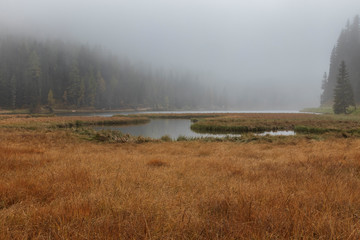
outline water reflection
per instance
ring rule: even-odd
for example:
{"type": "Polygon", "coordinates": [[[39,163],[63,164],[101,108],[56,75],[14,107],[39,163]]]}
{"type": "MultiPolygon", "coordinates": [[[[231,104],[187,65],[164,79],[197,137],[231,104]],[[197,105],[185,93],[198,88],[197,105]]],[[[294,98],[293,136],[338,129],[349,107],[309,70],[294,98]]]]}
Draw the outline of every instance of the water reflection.
{"type": "Polygon", "coordinates": [[[295,132],[293,131],[269,131],[261,133],[255,134],[259,136],[264,136],[268,135],[273,136],[281,136],[279,135],[286,136],[291,136],[295,135],[295,132]]]}
{"type": "Polygon", "coordinates": [[[100,112],[72,112],[60,113],[56,113],[57,116],[94,116],[111,117],[115,115],[122,115],[141,114],[208,114],[229,113],[299,113],[301,112],[296,110],[292,111],[273,111],[275,110],[267,111],[227,111],[222,110],[218,111],[128,111],[100,112]]]}
{"type": "Polygon", "coordinates": [[[116,130],[120,131],[125,134],[127,133],[134,136],[141,136],[153,138],[158,139],[165,135],[167,135],[171,138],[175,140],[180,136],[190,137],[224,137],[228,135],[224,134],[205,134],[197,133],[193,132],[190,128],[191,124],[191,121],[187,119],[153,119],[150,123],[141,125],[119,126],[104,126],[94,128],[100,130],[116,130]]]}
{"type": "MultiPolygon", "coordinates": [[[[186,138],[215,137],[220,138],[228,136],[231,137],[240,137],[240,134],[217,134],[197,133],[192,131],[190,127],[191,125],[191,121],[187,119],[153,119],[150,123],[146,124],[139,125],[121,126],[107,126],[95,127],[96,130],[115,130],[120,131],[125,134],[129,134],[135,136],[141,136],[159,139],[163,136],[167,135],[174,140],[181,136],[188,137],[186,138]]],[[[277,132],[265,132],[256,135],[292,135],[296,134],[292,131],[279,131],[277,132]]]]}

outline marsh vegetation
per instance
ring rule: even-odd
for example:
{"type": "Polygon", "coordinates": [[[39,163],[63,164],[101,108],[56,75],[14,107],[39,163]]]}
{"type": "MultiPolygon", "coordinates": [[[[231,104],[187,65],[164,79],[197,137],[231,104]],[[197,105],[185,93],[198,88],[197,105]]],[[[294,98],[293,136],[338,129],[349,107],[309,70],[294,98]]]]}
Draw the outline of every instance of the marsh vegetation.
{"type": "MultiPolygon", "coordinates": [[[[332,239],[358,239],[360,235],[359,207],[360,203],[360,173],[359,150],[360,140],[356,134],[348,134],[346,138],[341,133],[329,132],[322,134],[299,134],[295,136],[263,136],[245,135],[241,138],[207,139],[180,139],[173,141],[165,138],[158,140],[134,137],[110,131],[97,133],[86,127],[68,124],[78,121],[85,122],[85,117],[27,117],[16,115],[1,116],[0,142],[0,239],[114,239],[210,239],[215,237],[224,239],[303,238],[332,239]],[[60,123],[65,127],[55,127],[60,123]]],[[[358,118],[338,117],[321,117],[314,115],[299,115],[297,120],[303,123],[313,118],[328,127],[353,129],[358,118]]],[[[295,116],[277,116],[280,120],[274,120],[275,115],[260,115],[257,120],[276,124],[294,122],[295,116]]],[[[235,116],[222,115],[217,121],[235,118],[231,123],[245,121],[245,116],[235,116]]],[[[99,118],[86,118],[88,122],[97,123],[99,118]]]]}

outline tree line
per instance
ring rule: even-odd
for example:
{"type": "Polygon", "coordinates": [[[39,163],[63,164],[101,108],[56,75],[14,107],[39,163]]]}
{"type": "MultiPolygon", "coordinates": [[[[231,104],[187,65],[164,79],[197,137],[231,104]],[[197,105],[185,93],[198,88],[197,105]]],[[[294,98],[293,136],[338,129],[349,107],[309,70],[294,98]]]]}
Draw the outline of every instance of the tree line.
{"type": "Polygon", "coordinates": [[[360,104],[360,32],[359,17],[358,15],[354,17],[353,22],[348,21],[345,28],[340,33],[337,43],[334,47],[331,54],[330,61],[329,74],[324,73],[322,84],[321,106],[333,106],[334,112],[337,113],[348,113],[350,106],[355,106],[356,104],[360,104]]]}
{"type": "Polygon", "coordinates": [[[193,74],[176,71],[154,69],[144,64],[134,64],[125,59],[121,59],[99,47],[90,47],[86,45],[65,42],[57,40],[40,41],[33,39],[10,36],[0,36],[0,108],[10,109],[23,108],[29,108],[33,111],[37,111],[42,106],[62,108],[88,108],[111,109],[134,108],[148,108],[161,110],[172,109],[185,109],[216,108],[223,107],[225,103],[224,98],[218,94],[215,88],[202,82],[193,74]]]}

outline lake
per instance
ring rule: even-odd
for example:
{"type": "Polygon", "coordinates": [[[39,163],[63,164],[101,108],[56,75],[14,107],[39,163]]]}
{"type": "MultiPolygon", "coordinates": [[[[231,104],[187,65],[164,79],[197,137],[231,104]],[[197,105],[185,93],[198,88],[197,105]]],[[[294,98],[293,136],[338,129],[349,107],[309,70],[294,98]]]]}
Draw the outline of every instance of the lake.
{"type": "MultiPolygon", "coordinates": [[[[200,138],[201,137],[216,137],[221,138],[227,136],[242,136],[239,134],[209,134],[197,133],[191,130],[191,121],[187,119],[151,119],[150,123],[138,125],[122,126],[103,126],[95,127],[96,130],[115,130],[120,131],[125,134],[129,134],[135,136],[141,136],[159,139],[163,136],[167,135],[175,141],[179,136],[183,136],[191,138],[194,137],[200,138]]],[[[258,135],[292,135],[296,134],[292,131],[279,131],[277,132],[269,132],[259,133],[258,135]]]]}
{"type": "Polygon", "coordinates": [[[222,113],[300,113],[300,111],[294,110],[295,111],[289,110],[280,111],[282,110],[275,111],[277,110],[261,111],[228,111],[220,110],[218,111],[130,111],[108,112],[92,112],[94,113],[88,112],[74,112],[60,113],[56,113],[57,116],[94,116],[111,117],[114,115],[121,115],[140,114],[201,114],[222,113]]]}

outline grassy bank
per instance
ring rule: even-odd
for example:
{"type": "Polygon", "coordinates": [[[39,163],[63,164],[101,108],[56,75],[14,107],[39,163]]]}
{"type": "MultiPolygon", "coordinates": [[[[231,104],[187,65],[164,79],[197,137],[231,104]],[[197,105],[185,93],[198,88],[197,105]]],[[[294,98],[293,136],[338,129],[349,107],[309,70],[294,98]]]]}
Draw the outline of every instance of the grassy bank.
{"type": "MultiPolygon", "coordinates": [[[[332,107],[319,107],[317,108],[306,108],[301,110],[301,112],[317,113],[324,114],[334,114],[333,109],[332,107]]],[[[350,111],[349,115],[360,115],[360,109],[352,107],[349,111],[350,111]]]]}
{"type": "Polygon", "coordinates": [[[75,132],[64,129],[39,129],[35,131],[22,128],[0,128],[0,239],[274,239],[360,239],[360,170],[359,154],[360,138],[338,138],[330,137],[320,141],[301,137],[278,137],[283,141],[242,143],[236,142],[207,142],[199,141],[128,143],[111,143],[84,140],[75,132]]]}
{"type": "Polygon", "coordinates": [[[334,114],[332,107],[318,107],[316,108],[305,108],[300,111],[301,112],[308,113],[312,113],[329,114],[334,114]]]}
{"type": "Polygon", "coordinates": [[[241,114],[229,114],[210,117],[205,117],[201,118],[194,116],[195,120],[191,127],[192,130],[202,133],[238,133],[259,132],[285,130],[291,130],[300,133],[312,133],[319,134],[331,132],[343,132],[351,134],[356,134],[360,132],[360,117],[356,115],[326,115],[304,114],[296,114],[276,113],[272,114],[252,113],[245,113],[241,114]]]}
{"type": "Polygon", "coordinates": [[[87,126],[110,125],[120,125],[143,124],[150,122],[149,118],[143,117],[129,116],[107,117],[83,117],[79,116],[73,117],[59,117],[52,115],[45,116],[21,115],[2,115],[0,118],[0,127],[5,128],[20,128],[37,130],[47,128],[62,128],[83,127],[87,126]]]}

